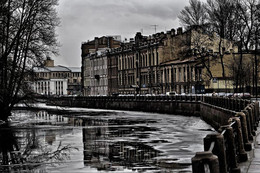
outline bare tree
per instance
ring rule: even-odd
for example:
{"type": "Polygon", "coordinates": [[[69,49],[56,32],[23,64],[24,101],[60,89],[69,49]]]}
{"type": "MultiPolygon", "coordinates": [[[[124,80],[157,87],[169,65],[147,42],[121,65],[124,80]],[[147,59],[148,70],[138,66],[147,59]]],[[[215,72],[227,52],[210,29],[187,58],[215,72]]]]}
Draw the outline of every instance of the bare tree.
{"type": "Polygon", "coordinates": [[[220,39],[218,41],[218,51],[221,64],[222,68],[222,77],[225,78],[226,76],[225,71],[225,67],[223,59],[225,51],[226,43],[225,44],[225,39],[234,40],[232,39],[233,35],[233,28],[229,28],[228,26],[232,26],[233,21],[235,17],[234,15],[234,11],[232,10],[234,7],[234,0],[208,0],[207,3],[207,10],[209,18],[209,22],[212,28],[212,32],[217,33],[220,39]]]}
{"type": "Polygon", "coordinates": [[[0,79],[0,107],[1,113],[0,120],[7,120],[14,105],[22,100],[28,98],[28,88],[26,81],[27,72],[30,71],[31,67],[35,65],[40,65],[45,56],[51,53],[57,53],[57,42],[55,32],[55,27],[59,25],[59,22],[55,8],[58,0],[1,0],[0,5],[0,79]]]}
{"type": "Polygon", "coordinates": [[[229,69],[230,74],[233,78],[234,84],[239,87],[236,88],[236,92],[244,92],[244,88],[247,86],[251,86],[249,85],[251,84],[253,79],[252,75],[254,71],[254,61],[253,56],[247,55],[246,57],[244,56],[243,64],[241,64],[241,62],[240,55],[236,56],[237,55],[233,54],[233,59],[230,59],[230,61],[227,66],[230,70],[229,69]]]}
{"type": "Polygon", "coordinates": [[[212,62],[216,60],[216,57],[213,55],[212,48],[214,44],[213,45],[213,40],[214,40],[213,36],[209,35],[205,32],[203,32],[203,29],[199,27],[196,27],[198,28],[192,30],[191,43],[191,48],[193,51],[193,55],[197,56],[197,59],[198,57],[201,64],[202,62],[203,67],[205,67],[207,72],[206,74],[208,79],[210,80],[214,77],[212,74],[212,72],[210,66],[211,66],[209,62],[210,61],[212,62]]]}
{"type": "MultiPolygon", "coordinates": [[[[236,80],[240,80],[244,74],[243,69],[245,68],[243,65],[244,53],[248,53],[254,50],[255,54],[255,64],[253,76],[254,80],[250,80],[255,86],[257,94],[258,72],[257,66],[258,62],[257,54],[258,55],[259,36],[260,10],[259,0],[207,0],[207,3],[202,5],[206,8],[206,15],[202,15],[201,5],[202,3],[196,0],[193,1],[191,0],[189,7],[185,7],[181,12],[179,18],[182,24],[187,28],[194,28],[194,26],[200,26],[210,35],[216,35],[213,41],[218,44],[218,49],[217,51],[222,70],[222,77],[226,80],[226,68],[230,68],[225,65],[224,58],[227,48],[232,48],[233,44],[237,43],[239,49],[240,55],[237,68],[241,70],[236,70],[235,77],[236,80]],[[202,19],[203,23],[197,19],[202,19]]],[[[240,81],[235,81],[236,85],[236,89],[238,89],[240,81]]],[[[209,69],[205,63],[203,63],[209,73],[210,71],[210,67],[209,69]]],[[[200,50],[201,44],[197,44],[197,50],[200,50]]],[[[202,62],[206,62],[205,61],[204,57],[200,55],[202,62]]]]}
{"type": "MultiPolygon", "coordinates": [[[[238,87],[241,82],[237,81],[242,78],[243,78],[243,65],[244,53],[250,53],[253,49],[257,50],[258,45],[257,40],[258,31],[259,27],[259,21],[257,15],[259,10],[259,6],[257,4],[260,2],[257,0],[239,0],[237,1],[236,2],[235,8],[236,18],[236,24],[234,24],[238,27],[236,28],[235,41],[237,41],[239,46],[240,58],[238,66],[238,70],[239,69],[235,75],[237,76],[236,79],[236,91],[238,91],[238,87]]],[[[253,82],[253,86],[256,90],[255,93],[257,93],[257,63],[258,65],[256,53],[255,56],[255,63],[254,61],[255,67],[254,66],[255,71],[250,74],[253,74],[253,79],[255,80],[250,80],[253,82]]]]}
{"type": "Polygon", "coordinates": [[[21,139],[18,133],[11,128],[7,123],[0,130],[0,136],[2,140],[0,144],[0,172],[11,172],[7,165],[16,165],[13,170],[31,170],[31,169],[41,165],[43,163],[51,163],[60,162],[65,160],[69,158],[69,155],[72,150],[77,150],[79,149],[70,145],[64,145],[60,142],[58,146],[55,149],[44,144],[40,142],[39,138],[36,134],[36,130],[32,128],[32,131],[22,132],[27,135],[25,135],[25,139],[21,139]]]}
{"type": "Polygon", "coordinates": [[[186,29],[189,29],[195,26],[199,26],[201,27],[205,25],[206,25],[207,19],[207,13],[206,9],[205,4],[200,1],[196,0],[191,0],[189,1],[190,5],[185,7],[184,8],[180,13],[180,14],[178,17],[182,25],[184,25],[186,29]]]}

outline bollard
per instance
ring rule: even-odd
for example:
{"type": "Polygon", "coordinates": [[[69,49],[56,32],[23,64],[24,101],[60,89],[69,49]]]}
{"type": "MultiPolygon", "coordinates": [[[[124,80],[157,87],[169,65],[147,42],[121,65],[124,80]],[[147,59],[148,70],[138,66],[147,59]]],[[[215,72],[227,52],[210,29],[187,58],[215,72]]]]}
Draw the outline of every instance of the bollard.
{"type": "Polygon", "coordinates": [[[246,117],[247,129],[248,134],[248,138],[251,142],[253,140],[253,136],[251,132],[251,123],[248,111],[249,110],[245,109],[242,111],[244,113],[246,117]]]}
{"type": "Polygon", "coordinates": [[[240,168],[238,166],[237,158],[236,153],[236,149],[234,137],[232,126],[231,128],[230,125],[220,126],[220,131],[224,131],[225,129],[224,138],[227,142],[226,146],[225,146],[227,150],[226,151],[227,158],[230,158],[227,161],[229,167],[228,168],[229,172],[236,173],[240,173],[240,168]]]}
{"type": "Polygon", "coordinates": [[[240,118],[241,127],[243,139],[244,147],[245,150],[248,151],[252,150],[252,145],[249,141],[248,137],[248,133],[247,122],[245,113],[241,112],[237,113],[235,116],[240,118]]]}
{"type": "Polygon", "coordinates": [[[252,112],[252,108],[249,106],[247,106],[246,109],[248,111],[249,119],[250,119],[251,131],[252,135],[255,136],[256,134],[254,127],[254,122],[252,112]]]}
{"type": "Polygon", "coordinates": [[[224,173],[228,172],[227,171],[227,166],[225,148],[224,140],[224,136],[220,134],[208,134],[204,139],[204,150],[207,151],[208,151],[210,147],[212,142],[215,142],[215,145],[212,151],[213,154],[218,156],[219,164],[219,172],[224,173]]]}
{"type": "Polygon", "coordinates": [[[256,123],[256,127],[258,127],[259,123],[259,118],[258,114],[259,110],[258,104],[260,104],[258,102],[254,102],[253,104],[252,102],[254,109],[254,115],[256,123]]]}
{"type": "Polygon", "coordinates": [[[239,154],[238,156],[239,158],[239,162],[244,162],[248,160],[248,157],[246,152],[245,152],[243,139],[241,126],[241,122],[239,118],[237,117],[233,117],[232,120],[236,123],[233,125],[233,129],[237,134],[237,141],[234,143],[238,146],[238,150],[239,154]]]}
{"type": "Polygon", "coordinates": [[[252,103],[248,106],[250,106],[252,110],[252,114],[254,126],[254,130],[256,131],[258,126],[256,114],[255,107],[255,105],[256,104],[252,103]]]}
{"type": "Polygon", "coordinates": [[[212,152],[208,151],[204,151],[206,152],[197,152],[195,156],[192,159],[192,172],[195,173],[205,173],[205,165],[208,165],[210,172],[211,173],[220,173],[219,171],[219,167],[218,158],[217,156],[212,154],[212,152]]]}
{"type": "Polygon", "coordinates": [[[231,110],[235,111],[234,110],[234,99],[231,99],[231,110]]]}
{"type": "Polygon", "coordinates": [[[259,113],[259,102],[257,101],[255,102],[256,114],[258,121],[260,120],[259,113]]]}
{"type": "Polygon", "coordinates": [[[251,109],[251,114],[252,118],[253,128],[255,131],[257,130],[256,121],[255,113],[254,106],[252,103],[248,105],[251,109]]]}

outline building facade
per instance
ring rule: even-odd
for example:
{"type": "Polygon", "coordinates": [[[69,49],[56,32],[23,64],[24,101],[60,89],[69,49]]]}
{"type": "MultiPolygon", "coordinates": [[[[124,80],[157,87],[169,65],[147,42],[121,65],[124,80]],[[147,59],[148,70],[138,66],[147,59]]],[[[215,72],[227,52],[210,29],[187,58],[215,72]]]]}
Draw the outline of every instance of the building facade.
{"type": "MultiPolygon", "coordinates": [[[[117,44],[106,51],[102,51],[106,45],[99,45],[99,43],[105,43],[105,41],[99,41],[105,38],[96,39],[92,42],[92,46],[83,44],[82,49],[83,54],[82,58],[83,64],[84,82],[85,95],[97,95],[102,93],[98,86],[102,85],[99,81],[102,75],[99,71],[99,68],[102,73],[98,59],[107,61],[107,91],[104,95],[123,94],[164,94],[167,92],[174,91],[178,93],[203,93],[207,90],[215,90],[214,85],[210,85],[211,80],[217,77],[220,73],[215,73],[214,64],[220,57],[225,58],[232,52],[238,52],[237,48],[232,42],[220,38],[216,35],[210,35],[205,33],[199,28],[195,28],[183,32],[182,28],[178,28],[176,32],[175,28],[165,32],[157,33],[150,36],[144,36],[138,32],[134,39],[130,39],[130,42],[117,44]],[[88,51],[83,51],[83,46],[87,46],[88,51]],[[96,43],[94,48],[93,46],[94,41],[96,43]]],[[[228,78],[227,76],[223,80],[226,82],[228,78]]],[[[222,67],[218,66],[218,70],[222,67]]]]}
{"type": "Polygon", "coordinates": [[[81,72],[80,67],[70,67],[58,66],[54,66],[54,61],[49,58],[45,61],[45,65],[42,67],[34,67],[33,72],[34,70],[35,77],[34,75],[33,88],[35,93],[43,95],[80,95],[81,91],[81,72]]]}
{"type": "Polygon", "coordinates": [[[107,75],[108,77],[107,64],[107,56],[106,51],[97,51],[97,53],[95,54],[90,54],[88,57],[90,61],[90,75],[89,77],[90,83],[89,87],[90,91],[90,95],[108,95],[108,80],[107,75]]]}
{"type": "MultiPolygon", "coordinates": [[[[140,33],[137,33],[133,42],[122,44],[120,48],[112,49],[109,53],[108,60],[113,59],[118,62],[114,64],[114,78],[118,77],[117,81],[118,86],[109,85],[109,90],[111,90],[110,95],[114,92],[118,92],[120,94],[164,94],[170,91],[175,91],[178,93],[199,93],[203,85],[202,72],[203,67],[194,54],[188,52],[192,47],[191,41],[192,35],[191,31],[183,33],[181,28],[178,28],[177,32],[173,29],[165,34],[166,33],[158,33],[151,36],[144,36],[140,33]]],[[[111,67],[108,67],[109,71],[113,71],[111,67]]],[[[112,73],[107,76],[112,78],[112,73]]]]}
{"type": "Polygon", "coordinates": [[[119,36],[104,36],[99,38],[95,36],[94,40],[82,43],[81,49],[82,51],[81,58],[82,56],[82,89],[83,95],[87,96],[90,95],[107,95],[108,91],[108,78],[107,73],[108,75],[107,62],[108,64],[106,52],[110,49],[120,47],[121,41],[120,42],[121,37],[119,36]]]}

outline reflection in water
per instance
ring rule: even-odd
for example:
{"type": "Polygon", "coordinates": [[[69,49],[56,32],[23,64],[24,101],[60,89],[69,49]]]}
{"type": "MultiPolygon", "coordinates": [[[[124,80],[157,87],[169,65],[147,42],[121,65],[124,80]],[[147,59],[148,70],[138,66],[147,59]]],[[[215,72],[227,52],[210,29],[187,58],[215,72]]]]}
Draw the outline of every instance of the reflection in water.
{"type": "Polygon", "coordinates": [[[194,155],[194,150],[201,146],[202,135],[196,135],[196,130],[192,129],[193,123],[199,120],[186,117],[170,116],[157,114],[150,116],[146,114],[137,114],[121,112],[113,112],[91,111],[82,113],[78,112],[51,112],[43,111],[33,112],[28,111],[26,112],[16,112],[16,116],[13,120],[10,127],[2,127],[0,133],[1,144],[0,145],[0,172],[7,170],[27,170],[34,170],[31,172],[50,172],[57,169],[60,172],[76,172],[75,167],[80,171],[90,172],[98,170],[109,171],[123,171],[127,170],[145,172],[145,171],[158,172],[178,170],[190,172],[191,168],[189,161],[180,162],[180,157],[184,158],[188,155],[194,155]],[[56,161],[64,163],[63,166],[57,166],[56,161]],[[70,155],[73,158],[68,161],[64,162],[70,155]],[[2,138],[7,140],[2,142],[2,138]],[[61,141],[67,145],[62,145],[61,141]]]}
{"type": "Polygon", "coordinates": [[[23,163],[23,159],[17,156],[16,155],[16,151],[20,151],[19,150],[17,139],[14,134],[10,127],[9,128],[8,124],[4,124],[0,126],[0,137],[1,141],[0,146],[1,157],[0,158],[3,165],[9,165],[10,163],[15,164],[19,163],[23,163]]]}
{"type": "MultiPolygon", "coordinates": [[[[84,153],[84,165],[90,165],[94,166],[99,170],[116,170],[115,166],[123,166],[132,169],[133,167],[140,166],[153,167],[154,162],[153,158],[158,156],[159,151],[156,150],[150,146],[140,142],[121,141],[117,142],[118,141],[111,140],[112,138],[129,136],[134,134],[138,137],[145,137],[142,135],[138,136],[138,131],[145,133],[146,131],[157,130],[148,127],[134,126],[112,127],[108,125],[115,125],[115,121],[106,120],[82,119],[82,125],[86,125],[89,127],[94,126],[94,128],[84,128],[83,131],[84,153]],[[113,167],[110,165],[114,165],[113,167]]],[[[78,120],[75,121],[78,122],[78,120]]]]}
{"type": "MultiPolygon", "coordinates": [[[[53,149],[49,148],[40,141],[41,134],[40,136],[35,128],[29,128],[25,130],[20,130],[8,124],[4,124],[0,126],[0,140],[1,138],[0,147],[0,172],[11,172],[16,171],[20,172],[23,170],[26,172],[30,170],[34,170],[38,167],[42,166],[44,164],[50,164],[53,162],[62,161],[68,158],[70,150],[77,149],[68,145],[65,146],[60,142],[57,148],[53,150],[53,149]]],[[[50,131],[46,133],[46,142],[50,144],[55,140],[55,134],[50,131]]]]}

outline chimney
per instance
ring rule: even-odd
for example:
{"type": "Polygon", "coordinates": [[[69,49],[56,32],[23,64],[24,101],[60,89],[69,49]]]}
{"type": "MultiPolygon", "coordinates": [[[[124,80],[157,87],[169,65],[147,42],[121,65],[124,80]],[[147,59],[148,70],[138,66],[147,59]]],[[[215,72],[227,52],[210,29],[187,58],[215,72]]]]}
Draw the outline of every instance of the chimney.
{"type": "Polygon", "coordinates": [[[53,60],[49,57],[48,56],[44,63],[44,66],[47,67],[54,67],[54,60],[53,60]]]}
{"type": "Polygon", "coordinates": [[[171,29],[171,36],[175,36],[175,29],[171,29]]]}
{"type": "Polygon", "coordinates": [[[107,46],[108,48],[112,48],[113,46],[113,39],[114,41],[113,37],[107,37],[107,46]]]}
{"type": "Polygon", "coordinates": [[[135,42],[138,43],[142,41],[142,37],[143,37],[141,33],[142,32],[137,32],[135,38],[135,42]]]}
{"type": "Polygon", "coordinates": [[[99,45],[99,38],[97,37],[94,38],[95,42],[95,48],[97,52],[99,45]]]}
{"type": "Polygon", "coordinates": [[[181,35],[183,31],[182,32],[182,27],[179,27],[177,30],[177,35],[181,35]]]}
{"type": "Polygon", "coordinates": [[[166,33],[162,32],[161,31],[160,38],[162,38],[166,35],[164,34],[166,33]]]}
{"type": "Polygon", "coordinates": [[[167,38],[170,38],[171,36],[171,31],[167,31],[167,38]]]}

